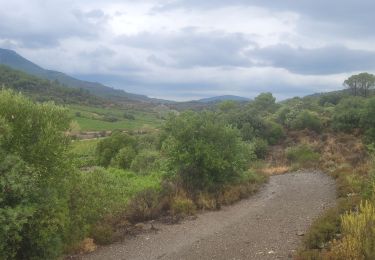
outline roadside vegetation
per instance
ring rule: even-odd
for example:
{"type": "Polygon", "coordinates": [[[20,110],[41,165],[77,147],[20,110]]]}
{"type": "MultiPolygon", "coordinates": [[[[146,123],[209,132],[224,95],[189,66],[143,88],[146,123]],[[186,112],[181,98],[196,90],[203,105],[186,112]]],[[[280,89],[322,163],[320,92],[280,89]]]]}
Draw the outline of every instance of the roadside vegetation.
{"type": "Polygon", "coordinates": [[[134,232],[136,223],[161,218],[171,222],[175,222],[200,210],[214,210],[252,195],[271,175],[307,168],[319,168],[337,179],[338,205],[317,219],[304,237],[304,244],[298,253],[299,259],[374,259],[374,228],[375,146],[375,98],[371,89],[375,82],[360,85],[358,80],[373,80],[368,74],[359,74],[345,82],[349,90],[286,100],[278,104],[271,93],[262,93],[252,101],[245,103],[227,101],[212,105],[209,110],[172,113],[162,120],[148,113],[128,111],[124,109],[70,104],[67,108],[51,103],[36,103],[23,95],[7,89],[0,90],[0,259],[55,259],[62,255],[93,250],[96,244],[108,244],[120,239],[125,235],[134,232]],[[77,131],[77,124],[87,130],[111,130],[109,136],[98,139],[72,141],[70,132],[77,131]]]}

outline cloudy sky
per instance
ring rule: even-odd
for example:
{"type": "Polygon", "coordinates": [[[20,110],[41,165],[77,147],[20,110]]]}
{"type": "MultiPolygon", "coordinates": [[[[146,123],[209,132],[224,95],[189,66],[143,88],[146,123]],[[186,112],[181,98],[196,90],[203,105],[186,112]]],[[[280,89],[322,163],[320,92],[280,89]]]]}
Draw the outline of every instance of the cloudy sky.
{"type": "Polygon", "coordinates": [[[218,95],[233,94],[252,98],[261,92],[272,92],[279,100],[293,96],[340,89],[345,78],[354,73],[364,71],[375,72],[375,0],[369,0],[209,0],[50,0],[0,0],[0,47],[12,49],[45,68],[58,70],[86,80],[98,81],[110,86],[154,97],[178,100],[186,100],[218,95]]]}

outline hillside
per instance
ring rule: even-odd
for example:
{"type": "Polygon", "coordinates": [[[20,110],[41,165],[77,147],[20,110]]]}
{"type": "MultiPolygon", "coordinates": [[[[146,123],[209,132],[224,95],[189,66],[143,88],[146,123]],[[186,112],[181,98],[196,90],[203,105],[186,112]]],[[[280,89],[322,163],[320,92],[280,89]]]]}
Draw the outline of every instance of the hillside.
{"type": "Polygon", "coordinates": [[[0,48],[0,64],[6,65],[14,69],[19,70],[32,75],[48,80],[57,81],[62,84],[72,88],[79,88],[90,91],[91,94],[101,97],[113,99],[120,101],[133,101],[156,102],[161,102],[160,100],[149,98],[147,96],[129,93],[122,90],[112,88],[96,82],[92,82],[80,80],[58,71],[47,70],[26,59],[14,51],[13,50],[5,49],[0,48]]]}
{"type": "Polygon", "coordinates": [[[90,94],[88,90],[69,88],[63,86],[56,81],[51,81],[39,78],[0,64],[0,87],[13,89],[18,92],[21,92],[35,100],[40,102],[47,101],[54,101],[63,104],[101,105],[111,103],[107,100],[90,94]]]}

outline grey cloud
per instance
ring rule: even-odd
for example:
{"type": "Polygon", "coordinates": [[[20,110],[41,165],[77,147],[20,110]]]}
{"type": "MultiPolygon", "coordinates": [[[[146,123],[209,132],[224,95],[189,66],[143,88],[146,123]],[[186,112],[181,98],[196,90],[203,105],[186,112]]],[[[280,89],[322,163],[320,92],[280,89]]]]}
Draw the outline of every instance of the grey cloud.
{"type": "Polygon", "coordinates": [[[112,49],[104,46],[100,46],[95,49],[96,50],[90,51],[86,51],[82,52],[79,54],[82,58],[86,59],[90,59],[95,58],[95,59],[108,58],[112,57],[117,54],[115,53],[117,52],[112,49]]]}
{"type": "Polygon", "coordinates": [[[195,28],[186,28],[178,32],[159,34],[145,32],[133,36],[123,35],[116,40],[118,44],[144,49],[150,51],[149,61],[159,65],[163,65],[177,67],[182,67],[186,68],[200,66],[205,67],[228,66],[247,66],[251,64],[250,60],[244,54],[246,49],[255,44],[250,41],[242,33],[227,33],[218,31],[204,32],[200,32],[195,28]]]}
{"type": "Polygon", "coordinates": [[[371,70],[375,69],[375,52],[369,51],[348,49],[348,48],[341,46],[329,46],[315,49],[293,48],[287,45],[276,45],[263,48],[259,48],[248,52],[249,56],[258,60],[258,66],[271,66],[286,69],[294,73],[300,74],[315,75],[333,74],[365,70],[371,70]]]}
{"type": "Polygon", "coordinates": [[[15,10],[0,9],[0,40],[5,41],[12,41],[17,43],[19,47],[26,48],[49,48],[58,46],[61,40],[71,37],[79,37],[83,39],[93,39],[97,37],[105,25],[109,18],[105,15],[103,11],[96,9],[86,12],[79,10],[72,10],[68,3],[58,2],[48,2],[41,4],[36,4],[26,3],[22,1],[15,1],[14,3],[10,3],[11,7],[16,9],[16,7],[26,12],[17,14],[12,12],[15,10]]]}
{"type": "Polygon", "coordinates": [[[304,33],[308,29],[317,34],[325,34],[348,35],[366,37],[373,37],[373,26],[375,23],[374,9],[375,11],[375,1],[371,0],[343,0],[317,0],[313,1],[309,0],[291,0],[275,1],[253,0],[234,0],[230,1],[224,0],[177,0],[166,3],[157,5],[154,9],[154,12],[158,12],[169,11],[175,9],[185,9],[190,10],[203,9],[213,9],[237,6],[259,7],[274,11],[286,12],[294,12],[301,15],[301,21],[298,25],[299,32],[304,33]]]}

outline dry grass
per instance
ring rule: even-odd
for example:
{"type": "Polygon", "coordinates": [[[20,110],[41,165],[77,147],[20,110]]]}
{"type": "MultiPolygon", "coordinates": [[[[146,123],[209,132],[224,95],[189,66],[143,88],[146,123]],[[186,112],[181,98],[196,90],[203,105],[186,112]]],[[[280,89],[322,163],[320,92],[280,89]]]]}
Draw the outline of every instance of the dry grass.
{"type": "Polygon", "coordinates": [[[266,167],[260,170],[263,174],[268,175],[266,176],[278,175],[286,173],[290,171],[290,167],[286,165],[281,165],[277,166],[272,166],[266,167]]]}
{"type": "Polygon", "coordinates": [[[94,242],[95,241],[91,238],[87,238],[83,240],[80,245],[80,249],[79,252],[82,253],[89,253],[95,251],[97,247],[94,242]]]}
{"type": "MultiPolygon", "coordinates": [[[[305,248],[300,251],[298,259],[344,259],[342,257],[336,258],[332,257],[332,253],[329,248],[330,242],[338,237],[342,231],[339,225],[342,214],[348,211],[357,209],[362,197],[366,192],[368,188],[370,174],[373,165],[367,153],[364,145],[358,136],[340,133],[326,133],[320,136],[306,136],[302,138],[301,134],[294,134],[295,142],[302,140],[315,147],[316,150],[320,152],[321,156],[320,161],[320,168],[336,179],[338,200],[338,205],[331,211],[334,213],[331,217],[327,218],[327,213],[321,218],[315,221],[314,224],[305,237],[310,239],[309,241],[305,240],[305,248]]],[[[349,253],[344,258],[346,259],[358,259],[356,258],[351,258],[349,253]]],[[[340,238],[337,243],[344,245],[340,238]]]]}

